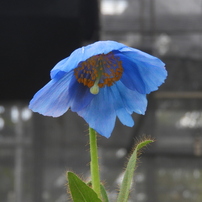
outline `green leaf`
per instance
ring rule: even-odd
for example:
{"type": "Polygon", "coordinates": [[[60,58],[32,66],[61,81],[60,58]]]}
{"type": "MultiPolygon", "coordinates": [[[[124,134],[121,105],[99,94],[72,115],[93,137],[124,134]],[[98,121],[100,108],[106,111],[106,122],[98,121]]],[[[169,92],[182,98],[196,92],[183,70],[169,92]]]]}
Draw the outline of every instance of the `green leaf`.
{"type": "MultiPolygon", "coordinates": [[[[100,183],[100,187],[102,198],[102,202],[109,202],[107,193],[104,186],[101,184],[100,183]]],[[[88,186],[92,186],[92,182],[91,181],[87,183],[88,186]]]]}
{"type": "Polygon", "coordinates": [[[131,156],[129,159],[125,172],[123,180],[121,185],[120,190],[118,197],[117,202],[128,202],[129,192],[130,194],[130,189],[133,178],[134,172],[136,168],[136,164],[138,155],[138,151],[145,146],[150,143],[154,141],[152,140],[148,139],[150,140],[146,140],[139,142],[136,146],[136,147],[131,156]]]}
{"type": "Polygon", "coordinates": [[[141,143],[138,143],[136,147],[137,147],[137,150],[143,149],[142,148],[150,143],[154,142],[154,140],[150,140],[149,138],[149,140],[145,140],[140,142],[141,143]]]}
{"type": "Polygon", "coordinates": [[[109,202],[108,198],[107,193],[103,185],[101,184],[100,186],[102,198],[102,202],[109,202]]]}
{"type": "Polygon", "coordinates": [[[76,175],[75,174],[71,172],[67,172],[68,184],[72,198],[74,202],[102,202],[98,197],[97,195],[92,188],[91,188],[76,175]]]}

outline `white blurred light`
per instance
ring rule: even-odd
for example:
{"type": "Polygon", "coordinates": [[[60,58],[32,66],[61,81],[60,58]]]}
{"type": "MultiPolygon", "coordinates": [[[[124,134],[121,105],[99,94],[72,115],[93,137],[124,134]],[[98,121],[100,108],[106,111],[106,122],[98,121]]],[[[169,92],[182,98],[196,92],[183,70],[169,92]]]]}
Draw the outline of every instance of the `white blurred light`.
{"type": "Polygon", "coordinates": [[[21,117],[22,115],[22,120],[26,121],[30,119],[32,116],[32,111],[27,108],[24,108],[22,111],[21,117]]]}
{"type": "Polygon", "coordinates": [[[177,122],[177,127],[182,128],[195,128],[202,127],[202,116],[201,112],[195,111],[191,111],[193,112],[186,112],[182,118],[177,122]]]}
{"type": "Polygon", "coordinates": [[[137,196],[137,200],[140,201],[145,201],[146,197],[147,196],[143,193],[138,193],[137,196]]]}
{"type": "Polygon", "coordinates": [[[0,114],[4,113],[5,111],[5,107],[1,106],[0,107],[0,114]]]}
{"type": "Polygon", "coordinates": [[[14,105],[11,109],[11,118],[12,122],[17,123],[19,120],[19,111],[17,107],[15,106],[14,105]]]}
{"type": "Polygon", "coordinates": [[[104,15],[117,15],[121,14],[125,11],[128,6],[128,2],[125,0],[102,0],[101,3],[101,13],[104,15]]]}
{"type": "MultiPolygon", "coordinates": [[[[121,185],[124,178],[125,172],[124,172],[120,174],[116,180],[116,183],[120,186],[121,185]]],[[[133,183],[133,182],[132,180],[130,187],[132,187],[133,183]]]]}
{"type": "Polygon", "coordinates": [[[145,180],[145,176],[144,175],[139,173],[140,174],[136,174],[135,177],[135,182],[139,183],[144,181],[145,180]]]}
{"type": "Polygon", "coordinates": [[[196,168],[193,172],[193,175],[195,179],[196,179],[200,178],[201,174],[199,170],[197,169],[196,168]]]}
{"type": "Polygon", "coordinates": [[[116,154],[117,158],[121,158],[125,156],[127,152],[126,149],[122,148],[120,149],[116,152],[116,154]]]}
{"type": "Polygon", "coordinates": [[[184,190],[182,194],[184,198],[191,198],[192,195],[190,191],[188,190],[184,190]]]}
{"type": "Polygon", "coordinates": [[[164,55],[168,52],[170,48],[171,38],[166,34],[162,34],[158,37],[157,38],[155,44],[155,46],[158,52],[158,54],[163,55],[164,55]]]}
{"type": "Polygon", "coordinates": [[[1,131],[4,127],[5,123],[4,119],[0,117],[0,129],[1,131]]]}
{"type": "Polygon", "coordinates": [[[116,180],[116,183],[119,185],[121,185],[122,182],[124,177],[124,173],[121,173],[116,180]]]}
{"type": "Polygon", "coordinates": [[[64,185],[66,181],[65,175],[60,175],[56,180],[54,184],[56,187],[60,187],[64,185]]]}

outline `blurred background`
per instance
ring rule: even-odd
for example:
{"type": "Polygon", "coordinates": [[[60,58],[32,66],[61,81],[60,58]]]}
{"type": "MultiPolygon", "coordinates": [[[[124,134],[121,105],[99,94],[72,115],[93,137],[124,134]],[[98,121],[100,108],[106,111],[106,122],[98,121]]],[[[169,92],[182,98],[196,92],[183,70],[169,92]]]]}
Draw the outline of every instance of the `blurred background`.
{"type": "Polygon", "coordinates": [[[111,201],[115,201],[116,196],[126,158],[133,147],[134,142],[144,135],[149,135],[156,140],[142,155],[138,168],[135,173],[134,182],[130,202],[202,202],[202,196],[202,64],[202,0],[98,0],[32,0],[26,1],[0,0],[0,62],[1,66],[0,83],[0,202],[65,202],[71,200],[66,193],[66,182],[65,175],[67,170],[74,171],[85,179],[89,179],[89,163],[88,126],[77,114],[69,111],[64,115],[56,119],[33,113],[27,108],[29,101],[38,90],[49,81],[49,72],[58,61],[66,57],[76,48],[98,40],[115,40],[157,56],[166,63],[169,77],[158,91],[148,95],[149,105],[145,116],[133,115],[136,123],[135,127],[131,128],[124,126],[117,120],[115,130],[110,138],[99,137],[99,150],[101,169],[101,176],[110,195],[111,201]]]}

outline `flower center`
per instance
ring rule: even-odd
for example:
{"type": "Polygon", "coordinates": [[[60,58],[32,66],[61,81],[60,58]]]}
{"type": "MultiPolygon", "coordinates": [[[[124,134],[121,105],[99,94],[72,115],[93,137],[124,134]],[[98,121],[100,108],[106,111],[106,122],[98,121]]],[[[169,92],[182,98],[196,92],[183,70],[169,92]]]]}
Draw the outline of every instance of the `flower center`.
{"type": "Polygon", "coordinates": [[[99,88],[101,88],[107,85],[107,86],[111,86],[112,85],[121,78],[123,72],[122,61],[119,60],[119,57],[115,57],[112,51],[107,54],[101,54],[93,56],[86,60],[79,63],[77,68],[74,69],[74,74],[76,78],[79,83],[83,83],[84,85],[89,87],[92,94],[96,94],[99,92],[99,88]]]}

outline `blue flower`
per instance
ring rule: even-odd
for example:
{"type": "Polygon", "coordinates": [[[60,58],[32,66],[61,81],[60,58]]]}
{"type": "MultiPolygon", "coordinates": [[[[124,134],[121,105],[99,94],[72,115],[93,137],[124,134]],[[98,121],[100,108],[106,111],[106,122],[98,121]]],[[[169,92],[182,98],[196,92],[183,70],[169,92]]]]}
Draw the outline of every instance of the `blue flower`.
{"type": "Polygon", "coordinates": [[[144,114],[146,110],[147,104],[146,94],[156,90],[164,81],[167,76],[167,72],[162,61],[155,57],[136,49],[132,48],[120,43],[113,41],[100,41],[90,45],[77,49],[68,57],[58,62],[51,71],[51,81],[45,85],[42,89],[37,92],[31,101],[29,107],[32,111],[37,112],[46,116],[58,117],[64,114],[69,108],[85,119],[89,126],[94,129],[100,134],[108,138],[111,134],[115,124],[116,115],[122,123],[127,126],[132,127],[134,124],[131,114],[135,112],[139,114],[144,114]]]}

